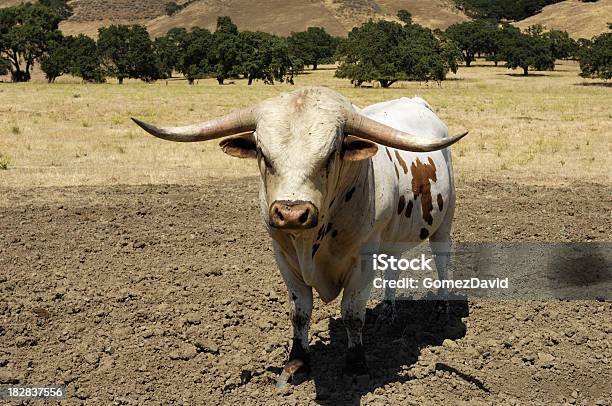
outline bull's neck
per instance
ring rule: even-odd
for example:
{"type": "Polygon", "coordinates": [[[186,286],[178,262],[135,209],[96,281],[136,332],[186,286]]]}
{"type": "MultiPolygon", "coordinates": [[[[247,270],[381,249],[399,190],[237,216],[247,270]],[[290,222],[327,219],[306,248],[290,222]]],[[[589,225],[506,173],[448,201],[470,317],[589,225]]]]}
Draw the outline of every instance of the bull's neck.
{"type": "Polygon", "coordinates": [[[332,197],[328,203],[329,207],[328,211],[328,215],[330,218],[334,216],[335,211],[344,204],[348,202],[353,198],[353,194],[357,192],[358,188],[361,195],[363,192],[363,188],[359,188],[360,185],[367,180],[372,163],[371,158],[358,161],[346,161],[340,169],[337,183],[333,191],[328,194],[332,197]]]}

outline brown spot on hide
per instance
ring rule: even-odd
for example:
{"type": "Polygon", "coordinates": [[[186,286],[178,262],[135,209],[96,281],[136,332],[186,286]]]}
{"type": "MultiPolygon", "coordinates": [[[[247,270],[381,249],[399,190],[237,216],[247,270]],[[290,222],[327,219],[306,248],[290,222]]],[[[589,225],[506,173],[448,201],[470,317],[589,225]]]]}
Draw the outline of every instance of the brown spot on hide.
{"type": "Polygon", "coordinates": [[[396,156],[400,165],[401,166],[404,173],[405,174],[407,174],[408,170],[407,164],[406,163],[402,158],[399,152],[399,151],[396,150],[395,153],[396,156]]]}
{"type": "Polygon", "coordinates": [[[385,146],[385,150],[388,157],[391,162],[393,161],[391,154],[388,148],[386,147],[385,146]]]}
{"type": "Polygon", "coordinates": [[[352,187],[347,193],[345,197],[345,202],[346,202],[350,201],[352,197],[354,192],[355,192],[355,187],[352,187]]]}
{"type": "Polygon", "coordinates": [[[406,217],[409,218],[411,217],[412,210],[413,208],[413,204],[412,200],[409,200],[407,206],[405,214],[406,217]]]}
{"type": "Polygon", "coordinates": [[[444,210],[443,209],[443,199],[441,194],[438,194],[437,197],[437,202],[439,210],[440,211],[444,210]]]}
{"type": "Polygon", "coordinates": [[[431,185],[430,180],[437,181],[435,162],[429,156],[428,163],[423,164],[417,157],[416,161],[411,164],[412,184],[412,189],[415,201],[420,194],[421,198],[422,212],[423,218],[429,225],[433,225],[433,218],[431,214],[433,207],[431,191],[431,185]]]}
{"type": "Polygon", "coordinates": [[[419,234],[420,239],[424,240],[425,239],[429,236],[429,232],[426,228],[422,228],[420,231],[420,236],[419,234]]]}
{"type": "Polygon", "coordinates": [[[320,245],[317,243],[313,245],[312,250],[312,257],[314,257],[316,253],[319,248],[320,245]]]}
{"type": "Polygon", "coordinates": [[[400,196],[398,206],[397,213],[399,216],[402,212],[405,206],[406,202],[404,195],[400,196]]]}
{"type": "Polygon", "coordinates": [[[397,177],[399,180],[399,172],[396,165],[394,163],[394,169],[397,177]]]}

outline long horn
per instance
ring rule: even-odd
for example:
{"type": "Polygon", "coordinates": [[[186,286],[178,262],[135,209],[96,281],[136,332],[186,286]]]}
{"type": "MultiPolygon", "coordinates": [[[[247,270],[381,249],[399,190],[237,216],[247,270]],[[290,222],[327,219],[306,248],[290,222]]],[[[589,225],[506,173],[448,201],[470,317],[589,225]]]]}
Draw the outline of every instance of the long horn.
{"type": "Polygon", "coordinates": [[[193,142],[210,140],[240,133],[256,131],[256,116],[254,107],[251,107],[235,111],[227,115],[197,124],[179,127],[157,127],[134,118],[131,119],[147,132],[161,139],[178,142],[193,142]]]}
{"type": "Polygon", "coordinates": [[[394,129],[386,125],[373,120],[359,113],[350,111],[346,111],[345,116],[346,120],[345,127],[345,132],[355,136],[373,141],[379,144],[403,150],[417,152],[426,152],[438,150],[448,147],[468,134],[468,131],[442,139],[432,140],[394,129]]]}

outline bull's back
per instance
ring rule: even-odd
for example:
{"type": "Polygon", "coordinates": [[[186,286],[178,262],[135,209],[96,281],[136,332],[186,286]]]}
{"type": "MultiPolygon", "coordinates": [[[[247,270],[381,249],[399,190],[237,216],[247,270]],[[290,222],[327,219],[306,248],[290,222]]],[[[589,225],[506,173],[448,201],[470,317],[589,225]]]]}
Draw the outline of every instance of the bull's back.
{"type": "MultiPolygon", "coordinates": [[[[380,226],[380,234],[383,242],[418,242],[426,239],[435,232],[442,222],[450,206],[454,204],[454,195],[450,154],[448,149],[426,153],[410,152],[379,146],[379,151],[373,158],[376,189],[376,212],[377,222],[380,226]]],[[[436,139],[448,137],[447,128],[425,101],[419,98],[402,98],[369,106],[361,111],[364,115],[397,129],[425,138],[436,139]]]]}

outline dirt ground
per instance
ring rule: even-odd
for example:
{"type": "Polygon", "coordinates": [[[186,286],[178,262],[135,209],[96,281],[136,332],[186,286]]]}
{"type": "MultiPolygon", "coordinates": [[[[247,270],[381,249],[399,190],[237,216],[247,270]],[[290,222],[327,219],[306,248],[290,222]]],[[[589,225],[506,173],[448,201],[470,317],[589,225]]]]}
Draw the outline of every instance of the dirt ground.
{"type": "MultiPolygon", "coordinates": [[[[327,305],[316,299],[311,330],[313,378],[282,393],[273,384],[287,354],[290,332],[284,285],[274,263],[269,242],[257,208],[257,178],[212,179],[197,186],[80,186],[60,188],[0,188],[0,383],[65,383],[68,387],[68,404],[372,404],[553,404],[606,405],[610,403],[612,347],[612,307],[609,301],[485,301],[453,302],[450,319],[444,323],[428,302],[401,302],[396,323],[375,331],[377,303],[371,303],[363,334],[372,376],[369,381],[347,379],[341,375],[346,339],[339,313],[339,300],[327,305]]],[[[470,181],[459,184],[454,239],[460,241],[612,241],[611,186],[585,182],[559,186],[530,186],[501,179],[497,181],[470,181]]]]}

